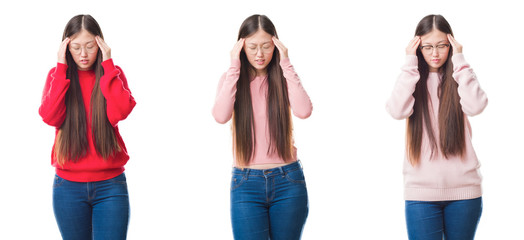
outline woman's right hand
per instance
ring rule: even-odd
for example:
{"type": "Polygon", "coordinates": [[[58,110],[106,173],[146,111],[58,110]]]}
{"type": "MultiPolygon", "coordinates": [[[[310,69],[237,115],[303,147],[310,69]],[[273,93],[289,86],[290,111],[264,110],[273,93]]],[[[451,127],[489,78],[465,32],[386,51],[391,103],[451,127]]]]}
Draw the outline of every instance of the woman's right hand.
{"type": "Polygon", "coordinates": [[[59,49],[58,54],[58,62],[63,64],[67,64],[66,61],[66,52],[68,45],[70,41],[70,38],[65,38],[62,42],[59,49]]]}
{"type": "Polygon", "coordinates": [[[240,57],[240,53],[244,45],[245,38],[242,38],[236,43],[231,51],[231,59],[239,59],[240,57]]]}
{"type": "Polygon", "coordinates": [[[421,41],[420,36],[415,36],[409,43],[407,47],[406,48],[406,55],[416,55],[416,51],[419,46],[421,41]]]}

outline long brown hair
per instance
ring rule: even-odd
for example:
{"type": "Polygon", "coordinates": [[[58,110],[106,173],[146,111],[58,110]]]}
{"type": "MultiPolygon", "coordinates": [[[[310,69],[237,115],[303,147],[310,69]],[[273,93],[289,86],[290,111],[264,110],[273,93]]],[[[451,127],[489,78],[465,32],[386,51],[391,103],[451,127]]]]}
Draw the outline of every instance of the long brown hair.
{"type": "MultiPolygon", "coordinates": [[[[285,161],[291,160],[293,156],[292,131],[292,122],[288,95],[287,84],[280,66],[280,54],[275,46],[271,62],[267,65],[267,81],[268,85],[267,102],[267,114],[270,139],[268,154],[276,153],[285,161]]],[[[241,66],[239,79],[237,83],[237,89],[234,107],[233,122],[233,135],[235,146],[235,155],[238,163],[242,165],[248,165],[254,151],[255,140],[254,123],[250,85],[256,71],[249,62],[243,49],[240,55],[241,66]]],[[[248,37],[256,32],[260,29],[273,36],[278,37],[275,27],[269,18],[263,15],[252,15],[243,22],[239,30],[238,39],[248,37]]]]}
{"type": "MultiPolygon", "coordinates": [[[[86,156],[89,146],[87,135],[86,111],[84,105],[81,89],[78,77],[77,66],[68,48],[66,49],[66,61],[68,66],[67,73],[67,78],[70,79],[70,85],[67,91],[65,99],[66,109],[66,117],[58,132],[55,142],[55,156],[59,164],[62,165],[69,161],[76,162],[81,158],[86,156]]],[[[101,91],[100,86],[100,78],[105,74],[102,65],[102,54],[99,48],[96,60],[93,64],[96,80],[91,96],[90,109],[91,107],[91,122],[92,138],[97,153],[105,159],[117,152],[121,151],[114,129],[108,119],[106,111],[106,100],[101,91]]],[[[89,15],[77,15],[70,20],[65,27],[62,39],[73,36],[83,30],[87,31],[93,35],[103,37],[100,27],[94,18],[89,15]]]]}
{"type": "MultiPolygon", "coordinates": [[[[440,151],[446,158],[457,155],[462,156],[465,151],[465,135],[464,114],[460,102],[460,98],[457,91],[458,85],[452,76],[453,72],[453,65],[451,59],[453,51],[450,46],[448,57],[445,64],[437,70],[441,79],[438,89],[439,104],[438,119],[439,133],[438,131],[440,141],[437,143],[432,127],[429,109],[430,102],[428,98],[427,80],[429,75],[429,67],[424,58],[420,49],[417,50],[418,64],[418,68],[420,75],[420,79],[413,94],[415,101],[412,114],[407,121],[407,148],[408,158],[412,165],[416,165],[420,160],[422,141],[422,134],[425,128],[431,149],[431,156],[433,157],[439,145],[440,151]]],[[[436,29],[444,33],[453,35],[450,25],[442,15],[428,15],[421,20],[418,25],[415,32],[415,36],[422,36],[436,29]]]]}

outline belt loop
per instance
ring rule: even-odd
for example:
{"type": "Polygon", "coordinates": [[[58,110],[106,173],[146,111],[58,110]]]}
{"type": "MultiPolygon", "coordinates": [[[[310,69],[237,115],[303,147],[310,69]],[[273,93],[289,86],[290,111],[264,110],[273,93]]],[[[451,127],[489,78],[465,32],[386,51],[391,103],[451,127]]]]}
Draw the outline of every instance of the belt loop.
{"type": "Polygon", "coordinates": [[[282,173],[282,177],[283,179],[286,175],[286,173],[283,168],[283,167],[278,167],[278,170],[279,168],[281,175],[282,173]]]}
{"type": "Polygon", "coordinates": [[[299,158],[297,161],[301,169],[303,169],[303,166],[299,158]]]}
{"type": "Polygon", "coordinates": [[[246,168],[245,177],[246,181],[247,180],[250,172],[250,168],[246,168]]]}

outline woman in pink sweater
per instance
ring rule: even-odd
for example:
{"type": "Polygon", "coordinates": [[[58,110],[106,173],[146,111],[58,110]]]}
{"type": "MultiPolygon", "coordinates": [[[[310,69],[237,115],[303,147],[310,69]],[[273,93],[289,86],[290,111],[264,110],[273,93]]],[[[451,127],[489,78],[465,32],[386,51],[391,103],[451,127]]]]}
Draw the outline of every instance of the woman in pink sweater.
{"type": "Polygon", "coordinates": [[[407,119],[406,148],[406,158],[404,162],[405,205],[408,234],[410,239],[431,239],[462,240],[473,239],[482,211],[480,165],[471,143],[471,129],[467,116],[473,116],[481,113],[488,103],[487,98],[470,66],[466,63],[462,50],[462,46],[455,40],[449,23],[440,15],[430,15],[423,18],[416,27],[415,36],[406,49],[406,60],[386,108],[394,119],[407,119]]]}
{"type": "Polygon", "coordinates": [[[235,239],[284,239],[288,240],[299,239],[308,214],[308,203],[306,186],[301,166],[297,160],[297,151],[293,144],[291,110],[298,118],[308,118],[312,110],[311,102],[289,60],[287,48],[279,40],[274,25],[265,15],[254,15],[247,18],[240,27],[238,41],[231,52],[231,67],[221,78],[218,85],[213,115],[217,122],[224,124],[233,118],[232,126],[234,151],[234,165],[231,186],[231,216],[234,235],[235,239]]]}

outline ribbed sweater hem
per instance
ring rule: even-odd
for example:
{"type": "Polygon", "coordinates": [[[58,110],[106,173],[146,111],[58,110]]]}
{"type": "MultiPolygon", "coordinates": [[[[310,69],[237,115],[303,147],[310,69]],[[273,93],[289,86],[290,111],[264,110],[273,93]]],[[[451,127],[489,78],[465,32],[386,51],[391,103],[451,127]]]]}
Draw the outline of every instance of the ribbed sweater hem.
{"type": "Polygon", "coordinates": [[[119,167],[121,168],[105,169],[97,171],[70,171],[58,168],[56,168],[56,174],[62,178],[70,181],[79,182],[90,182],[101,181],[113,178],[123,173],[124,171],[124,167],[119,167]]]}
{"type": "Polygon", "coordinates": [[[480,185],[476,186],[471,186],[459,188],[442,188],[438,189],[424,188],[405,188],[404,196],[405,200],[422,201],[446,201],[461,200],[472,199],[477,198],[482,196],[482,190],[480,185]]]}

